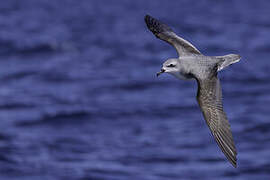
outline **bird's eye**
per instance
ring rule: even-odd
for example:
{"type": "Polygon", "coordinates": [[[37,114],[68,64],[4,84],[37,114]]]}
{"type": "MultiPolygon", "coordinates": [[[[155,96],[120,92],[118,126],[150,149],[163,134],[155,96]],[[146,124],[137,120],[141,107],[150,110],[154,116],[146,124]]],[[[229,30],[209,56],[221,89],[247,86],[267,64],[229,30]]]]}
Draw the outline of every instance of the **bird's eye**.
{"type": "Polygon", "coordinates": [[[173,64],[169,64],[168,67],[175,67],[175,65],[173,64]]]}

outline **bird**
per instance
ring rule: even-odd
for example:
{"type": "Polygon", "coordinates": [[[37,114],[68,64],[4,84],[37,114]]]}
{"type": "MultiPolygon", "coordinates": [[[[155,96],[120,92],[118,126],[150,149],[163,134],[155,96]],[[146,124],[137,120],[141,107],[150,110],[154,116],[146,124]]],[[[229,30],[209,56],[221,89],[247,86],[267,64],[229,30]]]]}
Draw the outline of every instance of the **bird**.
{"type": "Polygon", "coordinates": [[[177,35],[169,26],[154,18],[149,15],[145,15],[144,19],[147,27],[156,37],[168,43],[174,47],[178,54],[179,58],[170,58],[163,63],[161,71],[156,74],[158,76],[164,73],[170,74],[179,79],[190,80],[195,79],[198,85],[196,98],[205,120],[210,130],[212,135],[220,148],[230,163],[236,168],[237,166],[237,152],[228,120],[226,114],[223,109],[222,94],[222,90],[219,78],[217,73],[232,64],[241,60],[241,56],[237,54],[231,54],[220,56],[205,56],[194,46],[191,43],[177,35]]]}

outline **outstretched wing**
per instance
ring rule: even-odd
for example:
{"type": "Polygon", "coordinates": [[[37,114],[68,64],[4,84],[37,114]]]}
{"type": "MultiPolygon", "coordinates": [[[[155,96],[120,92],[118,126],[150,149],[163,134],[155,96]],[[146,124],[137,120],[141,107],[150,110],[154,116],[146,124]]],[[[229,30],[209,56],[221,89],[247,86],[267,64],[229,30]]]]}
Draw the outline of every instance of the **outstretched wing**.
{"type": "Polygon", "coordinates": [[[167,42],[176,48],[177,51],[179,56],[184,56],[192,54],[201,54],[199,50],[195,48],[192,44],[178,36],[174,33],[170,27],[165,24],[162,23],[156,19],[148,15],[145,16],[145,21],[148,28],[156,37],[167,42]]]}
{"type": "Polygon", "coordinates": [[[237,165],[237,157],[236,159],[237,152],[234,143],[229,123],[226,116],[225,112],[223,111],[222,94],[221,86],[217,75],[215,75],[210,78],[206,80],[197,80],[198,84],[198,89],[197,100],[203,113],[205,120],[211,131],[211,132],[222,151],[233,166],[236,167],[237,165]]]}

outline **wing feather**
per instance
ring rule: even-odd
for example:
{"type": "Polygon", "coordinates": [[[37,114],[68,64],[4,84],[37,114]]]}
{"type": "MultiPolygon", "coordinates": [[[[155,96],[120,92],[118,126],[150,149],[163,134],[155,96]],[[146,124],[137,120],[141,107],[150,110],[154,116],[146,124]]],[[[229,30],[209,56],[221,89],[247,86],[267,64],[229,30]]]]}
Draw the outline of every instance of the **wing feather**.
{"type": "Polygon", "coordinates": [[[232,134],[230,129],[230,125],[227,119],[225,112],[223,111],[222,98],[222,93],[221,86],[216,74],[210,78],[206,80],[197,80],[198,84],[198,89],[197,100],[203,113],[205,120],[211,131],[211,132],[222,151],[233,166],[236,167],[237,165],[237,157],[236,159],[237,152],[234,143],[232,134]]]}
{"type": "Polygon", "coordinates": [[[154,18],[148,15],[145,16],[145,21],[148,28],[156,37],[167,42],[176,48],[177,51],[179,56],[184,56],[192,54],[201,54],[199,50],[190,43],[175,34],[170,27],[154,18]]]}

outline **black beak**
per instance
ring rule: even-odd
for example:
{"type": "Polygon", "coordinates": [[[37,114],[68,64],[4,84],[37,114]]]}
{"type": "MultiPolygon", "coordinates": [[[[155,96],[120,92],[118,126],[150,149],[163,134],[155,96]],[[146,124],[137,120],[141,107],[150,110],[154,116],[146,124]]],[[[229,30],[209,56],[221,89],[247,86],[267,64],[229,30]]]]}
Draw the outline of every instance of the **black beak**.
{"type": "Polygon", "coordinates": [[[161,71],[156,74],[157,76],[157,77],[166,71],[165,70],[165,69],[162,68],[161,71]]]}

